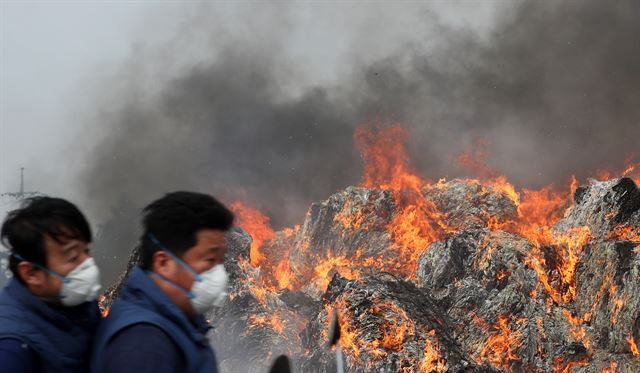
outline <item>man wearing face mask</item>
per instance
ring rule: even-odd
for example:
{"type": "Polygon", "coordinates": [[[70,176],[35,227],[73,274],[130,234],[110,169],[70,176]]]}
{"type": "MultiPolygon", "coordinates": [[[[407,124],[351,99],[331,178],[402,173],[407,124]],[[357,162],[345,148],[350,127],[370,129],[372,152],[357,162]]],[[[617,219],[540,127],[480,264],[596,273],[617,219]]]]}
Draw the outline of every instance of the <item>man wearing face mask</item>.
{"type": "Polygon", "coordinates": [[[9,265],[13,277],[0,294],[0,371],[5,372],[85,372],[89,370],[90,348],[94,334],[101,319],[96,299],[100,289],[99,271],[90,255],[88,246],[91,241],[91,229],[86,219],[76,206],[63,199],[47,197],[36,197],[25,201],[22,207],[9,213],[3,223],[0,234],[3,245],[9,248],[9,265]]]}
{"type": "Polygon", "coordinates": [[[215,356],[206,335],[210,327],[203,314],[214,307],[222,305],[227,295],[227,275],[223,265],[226,248],[224,234],[233,224],[233,214],[217,200],[205,194],[186,192],[173,192],[149,204],[143,211],[143,230],[140,242],[140,265],[133,269],[97,335],[92,363],[92,371],[96,373],[124,373],[128,372],[145,373],[213,373],[217,372],[215,356]]]}

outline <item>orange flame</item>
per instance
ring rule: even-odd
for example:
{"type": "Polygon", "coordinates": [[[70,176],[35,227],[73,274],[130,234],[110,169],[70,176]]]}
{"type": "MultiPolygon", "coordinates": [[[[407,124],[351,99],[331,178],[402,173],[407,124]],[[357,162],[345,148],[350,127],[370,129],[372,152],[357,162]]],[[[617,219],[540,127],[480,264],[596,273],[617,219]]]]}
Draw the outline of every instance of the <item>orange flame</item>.
{"type": "MultiPolygon", "coordinates": [[[[344,349],[347,354],[352,356],[357,359],[361,353],[360,342],[360,338],[358,332],[354,327],[354,323],[350,319],[347,312],[348,306],[346,302],[340,299],[335,304],[337,310],[341,312],[338,313],[338,322],[340,329],[340,344],[344,349]]],[[[327,339],[329,325],[333,311],[329,304],[325,304],[325,310],[328,317],[326,320],[326,328],[322,331],[322,336],[327,339]]]]}
{"type": "Polygon", "coordinates": [[[510,276],[510,271],[503,269],[498,269],[496,272],[496,276],[497,280],[501,281],[505,279],[510,276]]]}
{"type": "Polygon", "coordinates": [[[611,304],[613,305],[611,320],[613,325],[617,324],[619,314],[622,309],[625,305],[625,300],[618,296],[618,292],[617,285],[613,284],[609,290],[611,304]]]}
{"type": "Polygon", "coordinates": [[[602,373],[615,373],[618,365],[619,364],[615,361],[611,361],[610,363],[610,367],[602,370],[602,373]]]}
{"type": "Polygon", "coordinates": [[[352,267],[355,261],[344,256],[335,256],[329,255],[321,261],[314,269],[319,288],[322,289],[326,289],[334,273],[338,272],[343,277],[350,279],[355,279],[360,277],[360,273],[358,269],[352,267]]]}
{"type": "Polygon", "coordinates": [[[608,238],[618,240],[625,240],[629,241],[640,242],[640,227],[634,226],[619,225],[615,226],[612,232],[608,238]]]}
{"type": "MultiPolygon", "coordinates": [[[[447,370],[446,360],[440,356],[440,347],[437,337],[435,343],[428,339],[426,340],[423,359],[420,361],[419,366],[420,370],[424,372],[443,372],[447,370]]],[[[435,330],[432,330],[425,333],[427,336],[436,338],[435,330]]]]}
{"type": "Polygon", "coordinates": [[[103,304],[105,302],[106,298],[104,294],[103,294],[98,297],[97,301],[101,309],[101,315],[104,319],[105,318],[109,315],[110,309],[110,307],[103,304]]]}
{"type": "Polygon", "coordinates": [[[250,328],[263,327],[267,327],[281,335],[285,337],[285,322],[282,318],[279,313],[274,313],[269,315],[261,314],[253,314],[248,316],[247,319],[250,328]]]}
{"type": "Polygon", "coordinates": [[[409,134],[398,124],[394,124],[375,133],[365,126],[357,128],[354,134],[355,141],[364,161],[364,173],[362,186],[368,188],[374,188],[398,190],[402,189],[419,190],[423,184],[423,180],[411,171],[408,165],[408,156],[404,146],[409,134]]]}
{"type": "Polygon", "coordinates": [[[562,311],[564,315],[572,326],[570,333],[577,341],[582,343],[587,349],[591,348],[592,344],[590,340],[587,335],[586,330],[582,326],[582,321],[580,318],[573,315],[568,310],[564,309],[562,311]]]}
{"type": "Polygon", "coordinates": [[[585,323],[589,323],[598,306],[602,300],[604,295],[608,290],[611,286],[611,283],[613,275],[611,271],[607,271],[603,279],[600,287],[597,293],[596,292],[595,300],[592,305],[589,311],[584,314],[583,319],[585,323]]]}
{"type": "Polygon", "coordinates": [[[640,351],[637,344],[636,343],[634,336],[630,334],[628,338],[629,348],[630,346],[630,352],[636,357],[640,357],[640,351]]]}
{"type": "Polygon", "coordinates": [[[290,246],[286,252],[264,252],[270,248],[266,245],[279,237],[285,239],[293,236],[298,227],[292,228],[286,228],[276,234],[269,224],[269,218],[257,209],[251,208],[236,200],[231,206],[232,209],[237,216],[237,224],[247,231],[252,238],[250,250],[250,262],[253,267],[261,267],[261,281],[255,281],[252,283],[251,290],[258,300],[264,303],[266,300],[267,293],[276,293],[278,290],[287,288],[291,289],[294,281],[294,276],[290,267],[289,254],[290,246]]]}
{"type": "Polygon", "coordinates": [[[389,225],[388,230],[400,254],[401,267],[404,268],[404,274],[410,278],[414,278],[418,257],[423,250],[430,244],[443,236],[444,232],[450,230],[444,222],[444,217],[435,204],[423,194],[422,189],[429,184],[414,173],[408,165],[408,157],[404,145],[408,137],[407,133],[398,125],[393,125],[375,132],[365,127],[358,128],[353,136],[364,160],[364,173],[362,187],[386,189],[392,190],[398,211],[389,225]]]}
{"type": "Polygon", "coordinates": [[[458,163],[480,174],[483,179],[483,183],[492,187],[494,191],[501,193],[511,199],[517,205],[518,217],[516,221],[499,222],[496,218],[491,218],[487,224],[489,228],[509,231],[521,235],[534,244],[536,250],[532,250],[527,262],[537,273],[542,284],[556,302],[568,302],[575,297],[575,269],[583,246],[591,239],[587,228],[579,228],[565,235],[556,235],[551,228],[562,218],[564,212],[571,202],[571,198],[577,187],[577,180],[573,176],[567,192],[558,190],[550,186],[537,190],[523,189],[521,197],[504,176],[495,176],[499,174],[486,165],[487,155],[485,149],[487,142],[481,139],[476,141],[470,150],[458,156],[458,163]],[[562,260],[557,267],[549,268],[540,248],[552,244],[562,260]],[[556,286],[553,285],[548,273],[553,271],[557,272],[561,282],[556,286]]]}
{"type": "MultiPolygon", "coordinates": [[[[515,352],[522,344],[521,340],[522,332],[518,330],[513,331],[509,326],[510,318],[506,315],[500,315],[496,324],[489,328],[488,332],[491,333],[485,343],[476,360],[479,363],[487,363],[495,367],[503,369],[509,369],[512,363],[521,359],[515,352]],[[492,328],[493,332],[490,331],[492,328]]],[[[486,328],[486,324],[474,315],[474,319],[481,327],[486,328]]],[[[516,324],[521,325],[527,320],[523,319],[514,320],[516,324]]]]}
{"type": "Polygon", "coordinates": [[[496,171],[487,165],[488,153],[486,149],[489,143],[486,139],[478,138],[471,145],[467,150],[457,155],[456,160],[459,165],[477,174],[483,180],[495,178],[499,175],[496,171]]]}
{"type": "Polygon", "coordinates": [[[575,296],[575,271],[579,258],[584,246],[591,240],[591,235],[588,227],[577,227],[564,234],[558,234],[554,232],[552,227],[561,219],[565,210],[569,205],[577,183],[573,176],[568,192],[559,191],[550,186],[537,190],[523,189],[521,198],[512,198],[516,203],[518,210],[518,219],[515,221],[499,222],[495,219],[489,219],[488,228],[504,230],[515,233],[524,237],[533,244],[534,248],[526,260],[527,264],[537,272],[539,280],[555,302],[570,302],[575,296]],[[555,263],[548,263],[542,251],[543,246],[551,247],[560,259],[555,263]],[[558,284],[554,285],[550,273],[557,277],[558,284]]]}
{"type": "Polygon", "coordinates": [[[415,337],[416,333],[416,329],[414,321],[407,315],[406,311],[400,308],[393,302],[385,300],[377,303],[372,306],[370,312],[374,315],[378,315],[382,317],[383,321],[380,328],[383,334],[382,339],[374,341],[373,348],[381,348],[396,352],[403,351],[405,340],[415,337]]]}
{"type": "Polygon", "coordinates": [[[342,224],[343,228],[346,230],[368,230],[368,227],[365,226],[365,222],[366,216],[364,212],[360,210],[351,209],[354,203],[350,200],[345,203],[341,211],[334,216],[334,222],[338,222],[342,224]]]}
{"type": "Polygon", "coordinates": [[[627,177],[633,179],[636,185],[640,185],[640,162],[633,163],[633,156],[626,159],[624,163],[624,170],[620,171],[601,170],[597,170],[596,175],[596,179],[601,180],[607,180],[613,177],[627,177]]]}
{"type": "Polygon", "coordinates": [[[637,184],[635,185],[640,185],[640,162],[634,163],[632,162],[633,157],[630,157],[626,160],[625,165],[625,169],[622,173],[622,176],[631,178],[637,184]]]}
{"type": "Polygon", "coordinates": [[[571,373],[575,367],[590,365],[586,358],[582,360],[565,362],[562,358],[556,358],[553,362],[553,368],[555,372],[562,373],[571,373]]]}
{"type": "Polygon", "coordinates": [[[260,211],[246,206],[241,201],[237,201],[231,204],[231,208],[237,217],[237,224],[247,231],[251,236],[253,240],[251,244],[250,253],[251,264],[258,267],[266,260],[260,249],[265,242],[274,238],[275,234],[269,223],[269,218],[260,211]]]}
{"type": "Polygon", "coordinates": [[[575,273],[581,252],[584,246],[591,238],[589,227],[579,227],[571,230],[569,233],[550,237],[554,249],[559,258],[558,262],[552,267],[548,264],[539,246],[531,251],[529,256],[525,262],[537,272],[539,280],[552,298],[557,303],[567,303],[571,301],[575,298],[576,292],[575,273]],[[549,272],[554,272],[557,277],[558,285],[554,286],[552,279],[549,275],[549,272]]]}

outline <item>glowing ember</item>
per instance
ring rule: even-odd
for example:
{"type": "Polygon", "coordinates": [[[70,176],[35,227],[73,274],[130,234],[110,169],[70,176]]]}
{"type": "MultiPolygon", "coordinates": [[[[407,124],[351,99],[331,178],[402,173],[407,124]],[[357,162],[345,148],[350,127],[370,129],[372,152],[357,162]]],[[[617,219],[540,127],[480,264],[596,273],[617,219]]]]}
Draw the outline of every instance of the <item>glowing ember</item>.
{"type": "Polygon", "coordinates": [[[104,304],[104,303],[106,300],[106,298],[104,294],[103,294],[98,297],[97,301],[101,309],[101,315],[104,319],[105,318],[109,315],[110,307],[104,304]]]}
{"type": "Polygon", "coordinates": [[[628,340],[630,351],[635,357],[640,357],[640,351],[633,335],[629,335],[628,340]]]}
{"type": "Polygon", "coordinates": [[[560,373],[571,373],[575,367],[585,366],[589,365],[589,362],[584,360],[577,361],[573,361],[565,362],[562,358],[558,358],[554,360],[553,368],[555,372],[560,373]]]}
{"type": "MultiPolygon", "coordinates": [[[[480,363],[487,363],[497,368],[509,369],[512,363],[521,359],[515,352],[522,344],[521,339],[523,334],[518,330],[513,331],[509,326],[510,320],[509,315],[500,315],[496,324],[489,328],[486,327],[485,323],[476,317],[476,321],[480,326],[489,329],[486,331],[490,334],[485,343],[476,360],[480,363]]],[[[526,320],[524,319],[515,320],[515,324],[522,325],[526,320]]]]}
{"type": "Polygon", "coordinates": [[[640,227],[625,226],[617,225],[613,230],[609,238],[617,240],[625,240],[632,241],[640,243],[640,227]]]}
{"type": "MultiPolygon", "coordinates": [[[[347,353],[357,359],[360,354],[359,338],[358,331],[353,327],[354,323],[350,321],[347,312],[344,312],[348,306],[344,301],[339,301],[336,305],[337,309],[341,311],[338,317],[338,324],[339,322],[341,336],[340,343],[347,353]]],[[[326,314],[331,315],[333,311],[329,310],[326,314]]],[[[330,317],[327,320],[327,328],[328,330],[330,317]]],[[[328,310],[329,304],[324,308],[328,310]]]]}
{"type": "MultiPolygon", "coordinates": [[[[419,369],[424,372],[441,372],[446,371],[447,367],[446,362],[440,355],[440,348],[437,339],[435,343],[428,339],[426,341],[424,352],[424,356],[419,365],[419,369]]],[[[436,337],[434,329],[430,331],[425,334],[430,337],[436,337]]]]}
{"type": "Polygon", "coordinates": [[[587,335],[586,330],[582,326],[582,320],[579,318],[573,315],[567,309],[562,309],[563,313],[569,322],[572,326],[570,333],[574,337],[576,341],[581,342],[586,348],[591,348],[591,342],[587,335]]]}
{"type": "Polygon", "coordinates": [[[602,373],[615,373],[618,365],[618,363],[614,361],[610,362],[610,367],[608,368],[603,369],[602,373]]]}
{"type": "Polygon", "coordinates": [[[610,298],[610,302],[612,303],[613,307],[611,319],[612,324],[616,324],[618,321],[618,316],[625,304],[625,300],[620,297],[618,293],[618,288],[614,283],[609,290],[610,298]]]}

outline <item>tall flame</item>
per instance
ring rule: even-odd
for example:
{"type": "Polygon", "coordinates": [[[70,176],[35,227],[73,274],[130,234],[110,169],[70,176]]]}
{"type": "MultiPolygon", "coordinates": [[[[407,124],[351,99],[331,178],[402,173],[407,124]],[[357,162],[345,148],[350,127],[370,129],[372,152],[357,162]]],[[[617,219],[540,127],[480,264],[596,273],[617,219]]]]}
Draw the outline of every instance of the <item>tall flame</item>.
{"type": "Polygon", "coordinates": [[[392,221],[388,226],[388,230],[400,254],[400,260],[406,276],[410,278],[414,277],[419,254],[430,244],[443,236],[445,232],[451,231],[444,222],[444,218],[433,201],[429,200],[423,193],[423,187],[431,185],[413,172],[409,166],[405,145],[409,135],[403,128],[396,124],[382,129],[376,132],[366,127],[360,127],[355,131],[354,138],[364,160],[364,173],[361,185],[368,188],[375,188],[392,190],[395,203],[398,210],[392,221]]]}
{"type": "Polygon", "coordinates": [[[237,224],[247,231],[251,236],[253,240],[251,244],[250,253],[251,265],[258,267],[266,260],[263,254],[260,250],[263,243],[272,239],[275,237],[275,233],[269,224],[269,218],[260,211],[249,207],[238,201],[231,203],[231,208],[237,217],[237,224]]]}

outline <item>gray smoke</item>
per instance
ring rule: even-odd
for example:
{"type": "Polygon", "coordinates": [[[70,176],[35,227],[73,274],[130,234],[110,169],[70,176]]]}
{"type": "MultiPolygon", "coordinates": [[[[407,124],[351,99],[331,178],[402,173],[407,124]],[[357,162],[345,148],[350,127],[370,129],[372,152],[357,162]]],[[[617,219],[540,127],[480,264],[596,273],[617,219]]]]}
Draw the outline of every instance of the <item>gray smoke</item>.
{"type": "MultiPolygon", "coordinates": [[[[363,165],[352,139],[354,129],[361,124],[401,122],[412,136],[408,144],[414,167],[427,178],[475,176],[454,163],[453,158],[479,138],[486,138],[489,166],[501,171],[518,187],[537,187],[550,183],[564,183],[571,173],[583,179],[599,168],[621,168],[626,158],[639,150],[640,124],[640,4],[634,0],[612,2],[590,1],[524,1],[503,9],[487,34],[443,22],[427,9],[399,10],[397,5],[370,9],[349,8],[354,13],[367,12],[399,17],[411,13],[405,27],[393,35],[415,36],[384,41],[385,23],[361,22],[353,26],[353,43],[334,79],[315,79],[298,63],[290,45],[292,34],[304,35],[304,28],[294,27],[300,12],[293,4],[238,10],[244,22],[234,31],[221,15],[205,7],[186,22],[181,35],[170,45],[134,54],[131,63],[119,77],[101,89],[106,97],[99,104],[100,142],[91,151],[82,181],[91,210],[104,221],[96,251],[110,278],[122,268],[135,241],[139,209],[164,193],[178,189],[196,190],[214,194],[228,203],[239,198],[267,212],[277,227],[299,223],[308,205],[360,180],[363,165]]],[[[319,48],[332,48],[329,40],[319,48]]],[[[317,10],[327,16],[327,7],[317,10]]]]}

